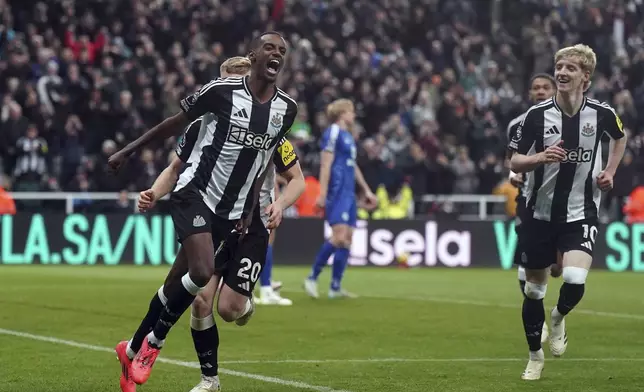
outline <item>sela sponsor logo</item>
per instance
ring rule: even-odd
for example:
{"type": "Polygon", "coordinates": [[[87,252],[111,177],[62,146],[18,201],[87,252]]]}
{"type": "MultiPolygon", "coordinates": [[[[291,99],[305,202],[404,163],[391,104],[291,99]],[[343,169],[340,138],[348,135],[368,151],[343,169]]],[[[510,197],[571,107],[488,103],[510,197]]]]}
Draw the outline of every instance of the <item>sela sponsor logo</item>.
{"type": "Polygon", "coordinates": [[[578,147],[577,149],[571,150],[566,150],[566,158],[561,163],[574,163],[591,162],[592,158],[593,151],[585,149],[578,147]]]}
{"type": "MultiPolygon", "coordinates": [[[[435,222],[430,221],[425,223],[423,231],[408,229],[396,232],[383,228],[370,230],[367,221],[358,221],[353,237],[350,260],[350,265],[370,265],[383,266],[396,265],[398,256],[407,255],[407,262],[410,267],[423,266],[469,267],[471,263],[471,233],[467,231],[448,230],[443,232],[439,232],[439,225],[435,222]]],[[[325,238],[329,238],[331,234],[331,229],[325,222],[325,238]]]]}
{"type": "Polygon", "coordinates": [[[252,148],[258,150],[269,150],[273,143],[273,137],[269,134],[256,134],[247,129],[232,125],[228,134],[228,140],[233,143],[241,145],[247,148],[252,148]]]}

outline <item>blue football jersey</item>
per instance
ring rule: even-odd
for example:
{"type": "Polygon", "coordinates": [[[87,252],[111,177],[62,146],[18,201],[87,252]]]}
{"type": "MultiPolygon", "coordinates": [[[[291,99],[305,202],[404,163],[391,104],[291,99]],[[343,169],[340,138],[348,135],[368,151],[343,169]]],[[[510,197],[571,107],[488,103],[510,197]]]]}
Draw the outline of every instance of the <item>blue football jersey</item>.
{"type": "Polygon", "coordinates": [[[333,153],[334,157],[330,172],[330,176],[327,195],[327,199],[333,199],[338,196],[351,195],[355,195],[355,184],[356,144],[352,134],[348,131],[340,128],[337,124],[333,124],[325,130],[322,137],[321,144],[321,150],[333,153]]]}

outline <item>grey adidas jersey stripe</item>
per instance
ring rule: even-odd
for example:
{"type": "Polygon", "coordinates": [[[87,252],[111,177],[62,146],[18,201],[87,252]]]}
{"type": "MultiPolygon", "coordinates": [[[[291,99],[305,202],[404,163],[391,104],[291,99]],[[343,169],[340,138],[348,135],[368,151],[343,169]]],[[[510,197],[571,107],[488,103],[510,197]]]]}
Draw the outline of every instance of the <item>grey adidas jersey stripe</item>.
{"type": "Polygon", "coordinates": [[[535,219],[557,222],[571,222],[587,219],[597,219],[601,194],[596,184],[596,178],[602,168],[601,153],[601,137],[606,132],[613,140],[623,137],[621,122],[613,109],[607,105],[591,99],[585,99],[579,112],[573,118],[563,114],[553,98],[530,108],[509,145],[520,154],[531,155],[542,152],[549,146],[557,144],[563,140],[563,147],[567,153],[566,158],[562,163],[544,164],[526,176],[526,204],[535,219]]]}
{"type": "Polygon", "coordinates": [[[215,80],[205,85],[196,93],[182,100],[181,105],[182,109],[190,119],[196,119],[201,116],[208,115],[213,116],[207,121],[203,121],[203,133],[199,143],[195,143],[191,155],[194,159],[180,176],[175,192],[187,186],[194,186],[200,192],[209,208],[216,214],[226,219],[235,220],[250,212],[252,204],[252,192],[257,178],[268,165],[278,141],[289,131],[297,112],[297,104],[285,93],[277,88],[271,100],[263,104],[256,101],[247,85],[247,78],[236,77],[215,80]]]}

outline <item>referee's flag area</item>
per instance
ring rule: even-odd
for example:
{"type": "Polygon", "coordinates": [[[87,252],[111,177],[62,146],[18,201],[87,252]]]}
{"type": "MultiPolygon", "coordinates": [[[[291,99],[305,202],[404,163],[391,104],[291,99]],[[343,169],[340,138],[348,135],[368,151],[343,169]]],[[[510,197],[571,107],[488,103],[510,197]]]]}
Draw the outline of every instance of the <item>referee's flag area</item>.
{"type": "MultiPolygon", "coordinates": [[[[542,380],[530,383],[519,380],[527,358],[520,313],[521,298],[515,272],[487,269],[349,269],[346,274],[346,288],[362,296],[354,300],[308,299],[300,289],[307,268],[275,268],[274,277],[284,282],[283,296],[294,299],[293,307],[259,307],[248,326],[239,327],[217,320],[220,327],[220,364],[223,391],[293,391],[348,392],[399,391],[411,392],[478,391],[644,391],[640,370],[644,360],[640,342],[644,311],[640,274],[590,271],[585,299],[568,320],[569,346],[564,358],[552,359],[546,350],[547,361],[542,380]]],[[[131,335],[167,272],[167,267],[130,267],[4,266],[0,268],[0,392],[118,391],[119,364],[110,349],[119,341],[131,335]]],[[[150,380],[139,391],[188,391],[198,382],[199,374],[186,317],[172,330],[150,380]]],[[[549,310],[556,301],[561,279],[551,281],[545,300],[549,310]]],[[[320,281],[321,294],[326,294],[328,279],[320,281]]]]}

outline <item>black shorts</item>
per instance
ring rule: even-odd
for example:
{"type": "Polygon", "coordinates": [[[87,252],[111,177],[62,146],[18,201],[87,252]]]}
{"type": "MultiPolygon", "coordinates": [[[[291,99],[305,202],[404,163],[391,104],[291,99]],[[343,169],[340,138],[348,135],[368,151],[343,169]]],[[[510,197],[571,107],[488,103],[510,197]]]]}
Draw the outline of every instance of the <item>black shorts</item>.
{"type": "Polygon", "coordinates": [[[557,259],[557,250],[563,254],[569,251],[576,250],[583,251],[592,257],[598,230],[598,223],[596,219],[590,219],[567,223],[553,223],[535,219],[530,217],[522,220],[519,230],[519,241],[520,255],[514,259],[516,263],[528,269],[544,269],[555,263],[557,259]]]}
{"type": "Polygon", "coordinates": [[[237,292],[248,297],[251,296],[262,269],[265,263],[269,237],[269,233],[266,229],[259,215],[259,209],[255,209],[253,219],[246,235],[240,241],[238,233],[233,231],[229,233],[225,241],[219,245],[221,245],[216,254],[215,259],[215,274],[220,275],[225,283],[232,289],[237,292]]]}
{"type": "Polygon", "coordinates": [[[516,198],[517,207],[516,210],[516,217],[517,222],[521,222],[527,214],[526,200],[524,196],[520,193],[516,198]]]}
{"type": "Polygon", "coordinates": [[[199,191],[193,185],[189,185],[170,195],[170,213],[173,221],[178,242],[181,243],[187,238],[192,235],[202,233],[211,233],[215,250],[235,227],[237,221],[230,221],[215,215],[205,203],[199,191]]]}
{"type": "Polygon", "coordinates": [[[514,264],[521,265],[521,254],[523,253],[521,236],[522,230],[522,223],[527,214],[526,213],[527,210],[525,197],[519,194],[516,199],[517,204],[516,215],[514,220],[515,224],[515,232],[517,236],[517,244],[515,248],[514,256],[513,260],[514,264]]]}

